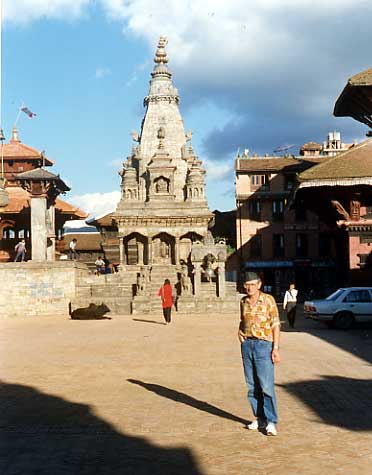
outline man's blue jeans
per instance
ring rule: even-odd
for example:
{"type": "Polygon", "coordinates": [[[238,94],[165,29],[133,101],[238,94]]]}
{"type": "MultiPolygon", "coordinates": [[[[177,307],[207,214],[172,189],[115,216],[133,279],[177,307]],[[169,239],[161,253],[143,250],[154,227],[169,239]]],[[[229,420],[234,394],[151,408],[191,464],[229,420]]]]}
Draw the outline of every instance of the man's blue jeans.
{"type": "Polygon", "coordinates": [[[257,419],[274,423],[278,421],[276,400],[274,382],[274,365],[271,358],[272,346],[272,342],[256,339],[247,339],[242,342],[241,348],[245,378],[248,388],[248,396],[253,412],[257,419]]]}

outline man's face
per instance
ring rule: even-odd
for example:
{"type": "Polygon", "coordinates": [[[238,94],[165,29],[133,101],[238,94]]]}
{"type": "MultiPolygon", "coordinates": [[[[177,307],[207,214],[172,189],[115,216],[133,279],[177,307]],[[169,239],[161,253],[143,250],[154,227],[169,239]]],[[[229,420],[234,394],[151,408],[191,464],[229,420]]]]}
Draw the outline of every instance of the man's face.
{"type": "Polygon", "coordinates": [[[261,287],[261,281],[259,280],[255,280],[251,281],[245,282],[244,286],[247,294],[249,297],[253,297],[257,295],[258,294],[261,287]]]}

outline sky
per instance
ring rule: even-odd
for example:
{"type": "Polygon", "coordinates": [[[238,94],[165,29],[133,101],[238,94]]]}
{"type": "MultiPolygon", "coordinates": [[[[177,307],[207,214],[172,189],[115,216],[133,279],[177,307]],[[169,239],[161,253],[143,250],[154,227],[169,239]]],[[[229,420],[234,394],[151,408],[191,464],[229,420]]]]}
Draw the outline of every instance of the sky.
{"type": "Polygon", "coordinates": [[[349,118],[334,118],[332,114],[335,101],[351,76],[371,67],[372,21],[372,2],[367,0],[176,0],[3,0],[2,55],[2,127],[8,140],[22,103],[37,115],[31,119],[21,113],[17,125],[22,142],[44,152],[56,164],[53,168],[72,189],[65,198],[94,216],[112,211],[120,195],[120,177],[117,173],[132,147],[131,130],[139,131],[144,113],[143,98],[147,95],[154,56],[159,36],[166,36],[170,70],[181,99],[180,108],[186,130],[193,130],[193,147],[207,170],[207,195],[210,209],[229,210],[235,207],[234,162],[238,150],[249,149],[250,153],[271,154],[275,148],[287,143],[297,145],[290,151],[296,153],[302,144],[309,141],[323,142],[330,131],[340,131],[344,142],[362,141],[367,131],[367,127],[349,118]]]}

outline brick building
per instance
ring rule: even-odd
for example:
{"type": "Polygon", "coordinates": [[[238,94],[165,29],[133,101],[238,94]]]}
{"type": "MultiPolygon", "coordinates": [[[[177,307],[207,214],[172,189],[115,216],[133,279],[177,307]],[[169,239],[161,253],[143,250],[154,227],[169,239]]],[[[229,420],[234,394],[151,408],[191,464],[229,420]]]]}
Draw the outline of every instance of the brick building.
{"type": "Polygon", "coordinates": [[[238,156],[235,162],[237,213],[236,217],[238,265],[241,271],[256,270],[263,279],[265,288],[277,297],[281,297],[289,282],[294,280],[298,288],[304,292],[311,288],[319,293],[332,287],[335,283],[334,273],[337,251],[331,228],[317,214],[299,202],[295,210],[287,206],[296,182],[297,175],[321,163],[327,162],[332,156],[348,149],[352,145],[342,143],[339,132],[330,132],[325,142],[321,145],[314,142],[309,142],[301,147],[299,156],[250,156],[246,151],[242,157],[238,156]]]}

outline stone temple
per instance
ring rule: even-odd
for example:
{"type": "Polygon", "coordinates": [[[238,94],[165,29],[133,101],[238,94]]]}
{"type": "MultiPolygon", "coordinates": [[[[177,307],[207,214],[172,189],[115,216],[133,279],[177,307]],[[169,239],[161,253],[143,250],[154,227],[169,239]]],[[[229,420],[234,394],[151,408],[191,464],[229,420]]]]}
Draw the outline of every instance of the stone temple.
{"type": "Polygon", "coordinates": [[[113,218],[117,224],[120,243],[120,262],[125,265],[148,264],[176,265],[189,258],[193,242],[201,240],[207,236],[209,223],[213,218],[213,214],[209,211],[205,193],[205,172],[191,145],[191,133],[185,134],[183,122],[178,106],[179,102],[178,92],[172,82],[172,75],[167,67],[168,60],[165,48],[166,40],[161,37],[156,54],[149,93],[144,100],[146,110],[140,134],[133,132],[132,137],[137,143],[124,165],[122,172],[121,198],[113,218]]]}
{"type": "Polygon", "coordinates": [[[215,243],[209,229],[215,217],[208,207],[205,190],[205,171],[192,146],[192,132],[185,133],[183,121],[179,109],[179,94],[173,83],[165,48],[167,41],[161,36],[154,60],[155,64],[151,76],[149,94],[144,98],[145,112],[140,132],[131,132],[134,143],[131,153],[124,163],[121,172],[121,198],[115,212],[93,222],[102,233],[104,254],[111,260],[120,260],[120,276],[113,275],[107,278],[125,281],[132,290],[131,309],[133,313],[148,312],[160,306],[160,300],[156,295],[157,290],[167,277],[177,289],[178,311],[204,311],[207,306],[221,310],[230,304],[236,305],[235,283],[225,281],[226,246],[224,242],[215,243]]]}

